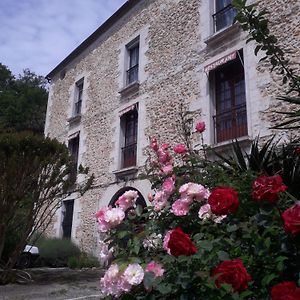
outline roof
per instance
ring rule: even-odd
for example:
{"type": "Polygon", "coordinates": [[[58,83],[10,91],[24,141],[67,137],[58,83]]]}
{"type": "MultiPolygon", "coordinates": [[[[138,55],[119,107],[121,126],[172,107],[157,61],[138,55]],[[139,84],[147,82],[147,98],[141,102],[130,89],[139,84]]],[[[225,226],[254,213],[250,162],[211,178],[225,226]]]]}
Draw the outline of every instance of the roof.
{"type": "Polygon", "coordinates": [[[97,29],[86,39],[76,48],[62,61],[46,76],[47,79],[51,79],[55,74],[62,70],[75,58],[79,55],[86,49],[94,42],[103,34],[108,30],[121,18],[129,11],[138,3],[142,0],[128,0],[127,2],[123,4],[120,8],[97,29]]]}

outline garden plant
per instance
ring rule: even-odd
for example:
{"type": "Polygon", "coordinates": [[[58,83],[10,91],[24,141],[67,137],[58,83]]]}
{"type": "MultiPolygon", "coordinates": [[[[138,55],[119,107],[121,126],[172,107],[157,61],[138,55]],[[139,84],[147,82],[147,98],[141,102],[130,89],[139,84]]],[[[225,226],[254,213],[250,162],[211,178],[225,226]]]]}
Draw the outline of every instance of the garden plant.
{"type": "MultiPolygon", "coordinates": [[[[108,265],[106,271],[100,280],[101,291],[105,297],[123,299],[204,299],[208,300],[225,299],[245,299],[300,300],[300,294],[300,153],[299,140],[295,138],[285,143],[278,143],[273,136],[264,143],[258,138],[253,141],[250,150],[246,153],[238,143],[234,141],[231,155],[226,157],[218,155],[201,143],[192,148],[191,138],[198,134],[195,140],[203,141],[202,135],[205,129],[205,123],[198,121],[195,128],[191,128],[191,123],[186,122],[187,114],[182,116],[184,127],[184,137],[173,147],[152,137],[150,143],[151,152],[146,167],[147,178],[152,182],[153,192],[147,197],[151,205],[145,208],[136,204],[138,196],[136,191],[126,191],[116,202],[114,207],[102,207],[96,214],[99,232],[108,236],[101,244],[101,260],[108,265]],[[219,160],[209,160],[214,155],[219,156],[219,160]]],[[[288,84],[288,96],[279,98],[290,103],[299,104],[300,86],[299,78],[289,66],[283,52],[277,44],[277,39],[270,34],[264,12],[258,12],[254,5],[246,6],[246,1],[235,1],[237,17],[244,30],[250,31],[250,40],[256,40],[257,46],[255,52],[264,51],[273,71],[282,74],[283,84],[288,84]]],[[[294,112],[286,113],[287,120],[273,127],[280,129],[298,129],[299,113],[296,107],[294,112]]]]}

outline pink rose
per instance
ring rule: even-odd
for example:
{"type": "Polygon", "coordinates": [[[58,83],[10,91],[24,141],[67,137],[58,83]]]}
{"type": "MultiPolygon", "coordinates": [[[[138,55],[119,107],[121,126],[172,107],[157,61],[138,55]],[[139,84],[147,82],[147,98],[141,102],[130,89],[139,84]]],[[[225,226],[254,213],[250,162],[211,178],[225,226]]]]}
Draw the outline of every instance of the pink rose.
{"type": "Polygon", "coordinates": [[[96,220],[97,218],[98,227],[100,232],[107,232],[110,228],[110,224],[106,221],[105,220],[105,213],[111,208],[107,207],[103,207],[95,214],[96,220]]]}
{"type": "Polygon", "coordinates": [[[177,144],[176,146],[175,144],[174,151],[175,153],[179,154],[183,154],[187,152],[187,147],[183,144],[177,144]]]}
{"type": "Polygon", "coordinates": [[[204,132],[205,130],[205,122],[200,121],[200,123],[199,121],[196,125],[196,131],[200,133],[204,132]]]}
{"type": "Polygon", "coordinates": [[[163,249],[166,250],[169,255],[171,255],[170,248],[169,249],[168,245],[170,238],[170,236],[173,230],[169,230],[165,235],[163,242],[163,249]]]}
{"type": "Polygon", "coordinates": [[[174,177],[169,177],[165,179],[163,183],[162,188],[163,192],[167,195],[171,195],[175,190],[175,182],[173,178],[174,177]]]}
{"type": "Polygon", "coordinates": [[[149,192],[147,197],[149,202],[151,202],[155,199],[154,198],[151,192],[149,192]]]}
{"type": "Polygon", "coordinates": [[[166,148],[166,150],[165,150],[161,148],[160,149],[159,148],[157,152],[158,156],[158,159],[161,164],[166,165],[172,163],[172,157],[166,148]]]}
{"type": "Polygon", "coordinates": [[[227,217],[227,215],[223,215],[219,216],[215,215],[211,212],[211,208],[209,204],[206,204],[201,207],[198,213],[199,218],[203,220],[206,220],[211,218],[213,222],[217,223],[221,223],[221,221],[227,217]]]}
{"type": "Polygon", "coordinates": [[[182,199],[178,199],[172,204],[172,208],[171,211],[174,215],[179,216],[184,216],[188,214],[189,212],[189,201],[186,201],[182,199]]]}
{"type": "Polygon", "coordinates": [[[112,264],[101,279],[100,284],[101,290],[105,296],[107,296],[111,295],[119,298],[122,293],[130,291],[130,290],[132,286],[124,277],[117,264],[112,264]]]}
{"type": "Polygon", "coordinates": [[[181,198],[187,198],[194,199],[198,201],[201,201],[208,198],[210,194],[210,192],[203,186],[199,184],[195,184],[195,183],[190,182],[185,184],[180,187],[179,192],[181,194],[181,198]]]}
{"type": "Polygon", "coordinates": [[[123,195],[120,196],[116,202],[116,206],[120,208],[124,211],[125,211],[129,208],[134,206],[138,197],[138,192],[133,190],[128,190],[130,191],[126,191],[123,195]]]}
{"type": "Polygon", "coordinates": [[[104,216],[104,220],[109,224],[111,228],[115,227],[121,223],[125,217],[125,215],[124,211],[120,208],[111,208],[105,212],[104,216]]]}
{"type": "Polygon", "coordinates": [[[153,151],[157,152],[159,148],[157,141],[155,137],[152,137],[150,143],[150,147],[153,151]]]}
{"type": "Polygon", "coordinates": [[[164,271],[165,271],[162,267],[162,265],[155,262],[156,261],[151,261],[146,267],[145,272],[150,272],[154,273],[155,277],[159,277],[163,276],[164,271]]]}
{"type": "Polygon", "coordinates": [[[211,209],[209,204],[204,204],[206,205],[201,206],[199,211],[198,214],[199,218],[205,220],[210,218],[212,214],[211,209]]]}
{"type": "Polygon", "coordinates": [[[168,150],[169,146],[169,144],[165,143],[163,143],[161,147],[163,150],[168,150]]]}
{"type": "Polygon", "coordinates": [[[173,168],[172,164],[167,164],[169,165],[164,165],[161,170],[163,174],[164,173],[166,175],[168,175],[172,173],[173,172],[173,168]]]}
{"type": "Polygon", "coordinates": [[[159,211],[162,210],[165,206],[168,199],[168,196],[163,192],[165,191],[159,191],[155,194],[154,199],[154,209],[155,211],[159,211]]]}

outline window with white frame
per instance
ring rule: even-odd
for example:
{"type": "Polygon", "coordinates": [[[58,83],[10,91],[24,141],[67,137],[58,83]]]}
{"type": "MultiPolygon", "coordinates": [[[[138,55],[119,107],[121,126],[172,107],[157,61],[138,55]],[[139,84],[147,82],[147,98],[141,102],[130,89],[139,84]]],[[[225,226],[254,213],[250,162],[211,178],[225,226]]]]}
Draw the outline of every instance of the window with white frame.
{"type": "Polygon", "coordinates": [[[74,204],[74,200],[65,200],[67,201],[63,201],[63,208],[62,206],[63,211],[62,230],[63,235],[62,233],[63,238],[65,238],[70,239],[71,237],[73,220],[74,204]]]}
{"type": "Polygon", "coordinates": [[[75,116],[77,116],[81,114],[82,105],[83,93],[84,84],[84,80],[83,78],[76,83],[75,92],[75,98],[73,114],[75,116]]]}
{"type": "Polygon", "coordinates": [[[138,125],[138,112],[135,106],[134,108],[129,111],[121,116],[120,121],[122,138],[121,149],[121,169],[136,166],[137,158],[137,147],[138,125]]]}
{"type": "Polygon", "coordinates": [[[234,19],[236,15],[236,11],[232,4],[232,0],[215,0],[215,12],[213,15],[214,28],[214,32],[217,32],[223,29],[232,25],[234,21],[234,19]]]}
{"type": "Polygon", "coordinates": [[[248,135],[247,122],[247,109],[246,104],[245,81],[243,62],[243,56],[242,51],[239,51],[236,59],[230,61],[214,70],[210,75],[210,79],[213,87],[215,113],[213,117],[214,131],[214,142],[219,143],[248,135]]]}
{"type": "Polygon", "coordinates": [[[128,85],[139,80],[139,51],[140,49],[139,36],[132,41],[128,44],[126,45],[127,57],[127,61],[126,80],[126,85],[128,85]]]}

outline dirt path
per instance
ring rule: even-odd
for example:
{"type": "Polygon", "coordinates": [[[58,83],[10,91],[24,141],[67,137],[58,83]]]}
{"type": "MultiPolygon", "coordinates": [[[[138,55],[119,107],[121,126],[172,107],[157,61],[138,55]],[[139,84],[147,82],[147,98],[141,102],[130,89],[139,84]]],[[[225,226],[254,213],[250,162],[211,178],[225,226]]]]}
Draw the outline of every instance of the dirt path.
{"type": "Polygon", "coordinates": [[[11,284],[4,286],[0,286],[0,300],[49,300],[47,299],[67,300],[100,299],[99,281],[101,270],[97,269],[71,270],[67,268],[52,269],[46,268],[34,269],[29,270],[32,276],[33,281],[27,284],[11,284]]]}

